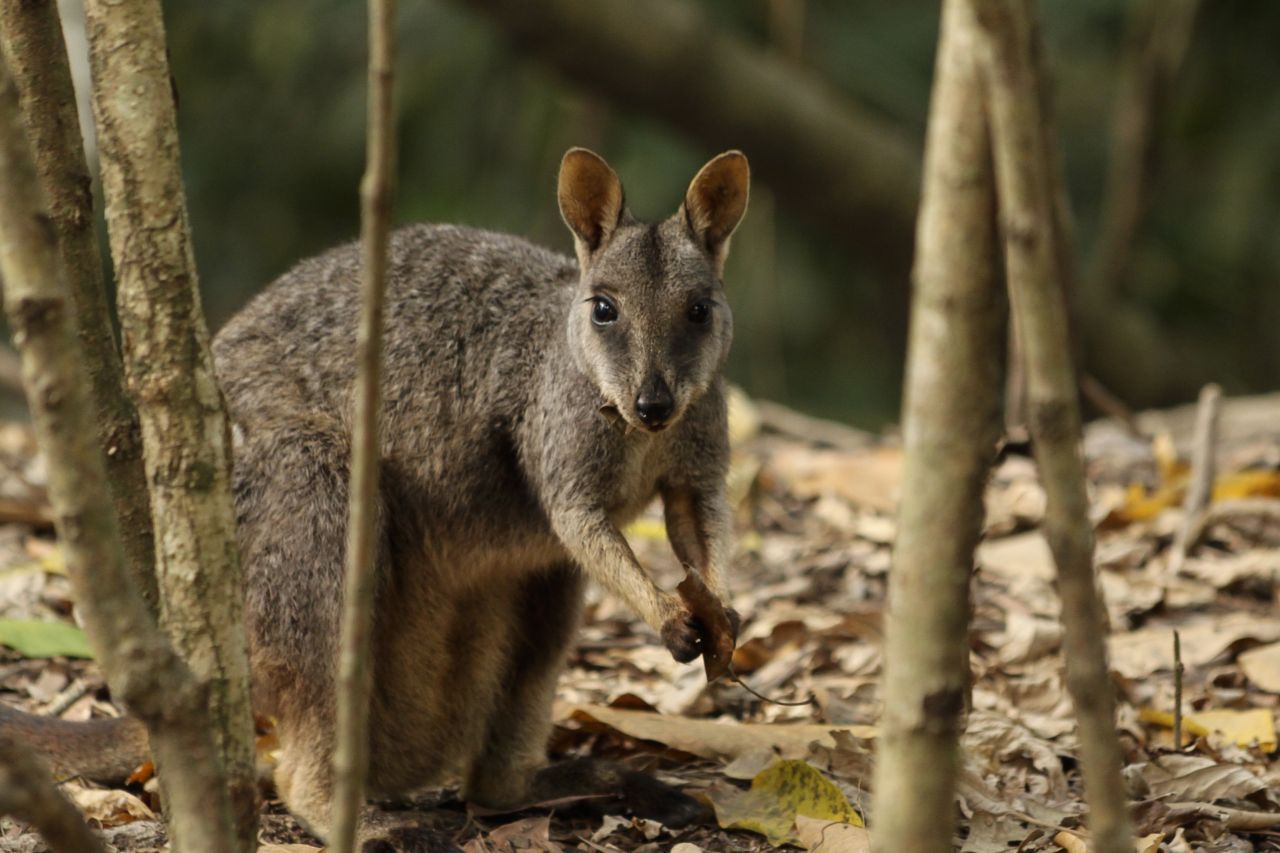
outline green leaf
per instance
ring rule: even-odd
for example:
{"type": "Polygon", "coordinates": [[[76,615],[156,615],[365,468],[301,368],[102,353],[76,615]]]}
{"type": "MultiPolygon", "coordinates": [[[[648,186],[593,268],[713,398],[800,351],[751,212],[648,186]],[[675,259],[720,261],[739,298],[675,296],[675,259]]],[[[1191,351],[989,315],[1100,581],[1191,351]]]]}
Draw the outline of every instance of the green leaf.
{"type": "Polygon", "coordinates": [[[854,827],[863,827],[862,819],[837,786],[806,762],[798,760],[779,760],[755,776],[750,789],[745,791],[728,784],[714,787],[705,794],[714,807],[719,825],[723,828],[747,829],[762,834],[774,845],[801,843],[796,828],[797,815],[848,824],[854,827]]]}
{"type": "Polygon", "coordinates": [[[82,631],[70,623],[30,620],[0,619],[0,644],[11,648],[28,658],[44,658],[60,656],[82,658],[93,658],[92,652],[82,631]]]}

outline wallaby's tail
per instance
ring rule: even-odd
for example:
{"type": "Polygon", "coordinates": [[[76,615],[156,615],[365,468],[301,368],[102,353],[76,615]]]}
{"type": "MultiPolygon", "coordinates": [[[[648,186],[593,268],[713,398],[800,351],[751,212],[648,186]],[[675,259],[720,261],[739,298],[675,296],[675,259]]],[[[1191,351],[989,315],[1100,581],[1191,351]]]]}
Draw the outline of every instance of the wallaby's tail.
{"type": "Polygon", "coordinates": [[[145,729],[139,721],[129,717],[99,719],[81,722],[68,721],[25,713],[0,703],[0,735],[10,736],[30,747],[48,760],[57,779],[79,776],[104,784],[119,784],[149,759],[149,747],[145,729]]]}

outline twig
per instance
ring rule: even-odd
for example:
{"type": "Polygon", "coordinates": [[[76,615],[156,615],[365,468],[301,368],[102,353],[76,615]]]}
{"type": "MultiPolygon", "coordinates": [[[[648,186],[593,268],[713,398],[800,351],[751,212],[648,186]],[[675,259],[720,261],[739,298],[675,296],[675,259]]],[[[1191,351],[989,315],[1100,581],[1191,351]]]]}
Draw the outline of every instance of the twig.
{"type": "Polygon", "coordinates": [[[371,686],[371,631],[377,555],[378,487],[380,452],[382,327],[387,258],[395,169],[395,127],[393,95],[395,52],[395,0],[368,0],[369,51],[368,72],[367,161],[360,191],[362,222],[362,309],[357,345],[356,409],[353,436],[338,704],[336,745],[334,756],[335,789],[331,849],[337,853],[348,853],[354,846],[357,819],[362,801],[368,762],[368,720],[371,686]]]}
{"type": "Polygon", "coordinates": [[[1151,181],[1158,160],[1159,126],[1168,102],[1171,85],[1187,53],[1200,0],[1136,0],[1131,8],[1131,33],[1113,113],[1112,137],[1098,240],[1094,250],[1087,280],[1087,297],[1098,306],[1112,300],[1128,268],[1129,259],[1146,206],[1151,181]]]}
{"type": "Polygon", "coordinates": [[[1215,462],[1214,453],[1216,448],[1221,398],[1221,389],[1215,384],[1209,384],[1202,389],[1199,399],[1192,452],[1192,478],[1184,499],[1182,520],[1172,548],[1167,566],[1167,573],[1172,576],[1181,571],[1188,553],[1193,546],[1191,539],[1199,527],[1201,519],[1210,502],[1215,475],[1215,462]]]}
{"type": "Polygon", "coordinates": [[[192,853],[221,853],[230,849],[231,806],[226,780],[220,773],[207,694],[165,640],[129,580],[103,460],[94,436],[87,376],[69,316],[71,296],[59,272],[53,233],[38,205],[41,195],[24,135],[12,82],[0,61],[0,274],[3,278],[5,308],[23,363],[23,377],[36,436],[48,463],[48,493],[58,525],[66,568],[75,590],[86,633],[114,694],[147,723],[169,806],[170,828],[175,848],[192,853]]]}
{"type": "Polygon", "coordinates": [[[730,663],[727,668],[726,673],[732,681],[752,695],[766,703],[782,706],[796,706],[817,705],[817,697],[811,692],[808,698],[797,701],[775,700],[757,691],[746,683],[736,672],[730,663]]]}
{"type": "Polygon", "coordinates": [[[1050,161],[1036,60],[1039,50],[1031,0],[970,0],[980,25],[982,68],[990,124],[1011,306],[1023,346],[1027,374],[1028,422],[1048,503],[1044,527],[1057,566],[1064,628],[1067,683],[1079,720],[1081,761],[1090,813],[1090,828],[1097,853],[1130,853],[1133,843],[1121,773],[1122,757],[1114,723],[1115,698],[1106,663],[1105,618],[1094,578],[1092,527],[1089,522],[1083,465],[1080,455],[1081,425],[1063,285],[1064,230],[1055,225],[1060,179],[1050,161]]]}
{"type": "Polygon", "coordinates": [[[1133,438],[1141,438],[1144,434],[1132,409],[1094,376],[1084,372],[1080,378],[1080,389],[1083,397],[1102,413],[1119,421],[1133,438]]]}
{"type": "Polygon", "coordinates": [[[761,419],[761,426],[772,431],[836,449],[853,451],[864,450],[875,443],[877,439],[874,435],[835,421],[818,418],[798,412],[784,405],[766,400],[754,400],[754,404],[761,419]]]}
{"type": "Polygon", "coordinates": [[[105,847],[90,829],[76,807],[59,793],[53,784],[49,771],[28,748],[4,736],[0,741],[0,813],[12,814],[32,824],[52,849],[64,853],[103,853],[105,847]]]}
{"type": "Polygon", "coordinates": [[[1005,302],[999,286],[995,209],[987,122],[982,110],[972,10],[963,0],[947,0],[944,6],[926,143],[924,184],[917,233],[914,289],[903,407],[904,471],[897,540],[894,547],[886,620],[884,714],[875,781],[875,847],[882,851],[952,851],[956,781],[960,767],[958,743],[969,683],[970,572],[982,522],[982,491],[994,457],[999,426],[999,366],[1005,343],[1005,302]]]}
{"type": "Polygon", "coordinates": [[[1180,635],[1176,628],[1173,632],[1174,686],[1175,694],[1174,698],[1173,729],[1175,748],[1180,750],[1183,744],[1182,735],[1182,705],[1184,668],[1181,656],[1180,635]]]}

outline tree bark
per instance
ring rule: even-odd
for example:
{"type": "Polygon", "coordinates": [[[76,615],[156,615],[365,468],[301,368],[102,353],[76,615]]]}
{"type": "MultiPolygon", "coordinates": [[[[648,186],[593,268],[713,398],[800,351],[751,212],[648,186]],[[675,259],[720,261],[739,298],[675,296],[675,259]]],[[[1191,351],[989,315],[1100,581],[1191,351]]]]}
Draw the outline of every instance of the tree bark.
{"type": "Polygon", "coordinates": [[[102,456],[95,440],[85,360],[72,328],[72,299],[59,270],[54,230],[42,205],[38,181],[24,135],[13,82],[0,62],[0,272],[5,282],[4,305],[22,360],[23,377],[36,434],[48,465],[49,491],[65,561],[88,638],[114,694],[147,724],[170,818],[170,831],[175,851],[230,851],[231,804],[214,745],[207,692],[173,651],[129,581],[102,456]]]}
{"type": "Polygon", "coordinates": [[[334,814],[330,846],[335,853],[352,851],[368,765],[368,717],[372,678],[371,633],[378,545],[381,396],[380,391],[383,312],[388,243],[395,174],[394,68],[395,54],[395,0],[368,0],[369,27],[367,164],[360,191],[362,222],[362,311],[357,343],[357,381],[349,502],[343,621],[338,695],[334,814]]]}
{"type": "Polygon", "coordinates": [[[981,66],[990,125],[1011,307],[1022,345],[1026,372],[1028,424],[1048,501],[1044,528],[1056,562],[1063,607],[1067,685],[1075,706],[1093,849],[1103,853],[1117,853],[1134,849],[1121,776],[1122,757],[1114,723],[1114,694],[1107,670],[1105,616],[1094,578],[1092,528],[1089,521],[1083,464],[1080,454],[1081,425],[1061,277],[1059,231],[1054,224],[1057,189],[1043,134],[1046,126],[1037,81],[1035,27],[1030,0],[970,0],[979,21],[981,66]]]}
{"type": "Polygon", "coordinates": [[[38,175],[58,241],[61,264],[74,301],[77,334],[86,357],[99,440],[105,454],[108,476],[132,581],[153,613],[159,610],[149,498],[143,464],[141,434],[136,410],[126,392],[103,277],[103,265],[94,224],[92,182],[85,156],[67,54],[55,0],[0,0],[0,42],[11,74],[14,79],[38,175]]]}
{"type": "Polygon", "coordinates": [[[1006,309],[998,278],[994,191],[987,131],[974,55],[972,11],[960,0],[948,0],[944,5],[926,144],[903,413],[904,483],[890,584],[886,637],[885,700],[875,788],[876,815],[874,845],[882,851],[951,851],[955,815],[955,780],[959,765],[958,741],[968,680],[969,579],[983,518],[983,490],[999,431],[1000,374],[1006,309]]]}
{"type": "Polygon", "coordinates": [[[521,48],[584,85],[604,93],[614,101],[658,117],[714,149],[741,148],[749,153],[753,168],[791,208],[861,252],[860,258],[894,282],[902,279],[911,264],[912,219],[920,185],[915,143],[896,129],[862,112],[820,77],[783,58],[751,47],[715,31],[694,4],[660,0],[551,0],[537,4],[516,0],[468,0],[467,5],[482,11],[521,48]]]}
{"type": "Polygon", "coordinates": [[[124,368],[140,417],[147,479],[152,501],[162,621],[177,652],[208,689],[215,735],[232,793],[236,836],[240,849],[255,850],[257,810],[255,760],[239,563],[230,490],[230,435],[222,397],[213,369],[208,333],[200,301],[180,166],[174,102],[159,0],[141,0],[124,4],[107,0],[87,0],[86,13],[96,121],[109,235],[118,278],[118,303],[124,339],[124,368]]]}
{"type": "Polygon", "coordinates": [[[0,739],[0,813],[12,814],[33,825],[52,849],[63,853],[104,853],[105,848],[73,804],[61,795],[53,783],[49,769],[25,746],[7,737],[0,739]]]}

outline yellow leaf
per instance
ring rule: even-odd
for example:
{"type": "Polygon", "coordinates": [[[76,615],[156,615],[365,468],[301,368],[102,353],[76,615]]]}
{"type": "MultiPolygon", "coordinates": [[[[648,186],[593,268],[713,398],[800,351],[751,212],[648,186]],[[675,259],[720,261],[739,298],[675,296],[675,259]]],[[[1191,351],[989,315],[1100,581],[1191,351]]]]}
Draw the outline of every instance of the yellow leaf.
{"type": "Polygon", "coordinates": [[[1188,715],[1188,719],[1203,729],[1220,734],[1239,746],[1249,746],[1255,743],[1265,752],[1274,752],[1277,747],[1277,738],[1273,714],[1269,709],[1256,708],[1243,710],[1222,709],[1201,711],[1188,715]]]}
{"type": "Polygon", "coordinates": [[[726,783],[708,790],[707,796],[716,811],[717,821],[722,828],[746,829],[763,835],[774,845],[801,843],[796,827],[797,816],[802,816],[863,827],[863,821],[838,787],[805,761],[784,759],[776,762],[755,776],[750,789],[745,791],[726,783]]]}
{"type": "MultiPolygon", "coordinates": [[[[1087,836],[1066,830],[1062,830],[1054,835],[1054,842],[1061,846],[1068,853],[1088,853],[1087,836]]],[[[1157,853],[1164,838],[1163,833],[1154,833],[1135,841],[1135,853],[1157,853]]]]}
{"type": "Polygon", "coordinates": [[[1280,497],[1280,471],[1264,470],[1246,470],[1218,478],[1215,482],[1212,495],[1213,500],[1224,500],[1254,497],[1280,497]]]}
{"type": "Polygon", "coordinates": [[[1088,853],[1087,843],[1080,835],[1064,830],[1060,830],[1053,838],[1054,842],[1061,846],[1068,853],[1088,853]]]}
{"type": "MultiPolygon", "coordinates": [[[[1272,712],[1267,709],[1249,709],[1245,710],[1217,709],[1185,714],[1183,720],[1184,741],[1189,741],[1191,737],[1204,737],[1216,732],[1238,746],[1249,746],[1255,743],[1265,752],[1274,752],[1277,747],[1277,736],[1272,712]]],[[[1171,713],[1149,708],[1144,708],[1139,711],[1140,720],[1171,729],[1174,721],[1171,713]]]]}

